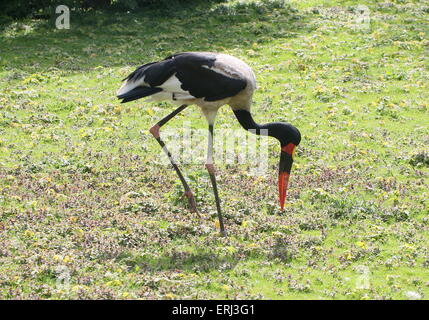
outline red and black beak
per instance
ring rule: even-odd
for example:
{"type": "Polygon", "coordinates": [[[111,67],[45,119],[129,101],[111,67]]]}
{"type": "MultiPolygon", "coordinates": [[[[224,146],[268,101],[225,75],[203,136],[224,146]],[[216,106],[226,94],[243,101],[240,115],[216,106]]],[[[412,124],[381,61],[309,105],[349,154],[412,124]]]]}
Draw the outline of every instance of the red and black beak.
{"type": "Polygon", "coordinates": [[[293,161],[293,155],[296,145],[290,143],[285,146],[282,146],[279,167],[279,176],[278,180],[279,196],[280,205],[282,212],[284,209],[284,205],[286,197],[289,179],[290,174],[293,161]]]}

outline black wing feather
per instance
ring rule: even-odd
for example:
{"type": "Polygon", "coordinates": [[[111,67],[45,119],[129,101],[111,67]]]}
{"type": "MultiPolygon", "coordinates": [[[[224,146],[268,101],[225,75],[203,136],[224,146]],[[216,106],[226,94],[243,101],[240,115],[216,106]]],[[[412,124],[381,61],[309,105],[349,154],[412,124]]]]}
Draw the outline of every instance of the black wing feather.
{"type": "Polygon", "coordinates": [[[121,95],[116,96],[119,99],[124,99],[120,102],[123,103],[139,99],[156,93],[162,91],[162,89],[160,88],[154,88],[139,86],[121,95]]]}
{"type": "Polygon", "coordinates": [[[144,72],[152,65],[157,63],[155,62],[151,62],[138,67],[137,69],[130,74],[125,78],[121,81],[129,80],[127,81],[135,81],[142,77],[144,74],[144,72]]]}
{"type": "Polygon", "coordinates": [[[246,87],[246,81],[242,79],[238,79],[226,76],[210,69],[209,68],[213,67],[216,59],[215,55],[190,53],[185,53],[174,56],[176,71],[176,76],[182,84],[181,87],[184,90],[189,91],[191,95],[197,98],[203,98],[207,101],[215,101],[234,96],[246,87]]]}

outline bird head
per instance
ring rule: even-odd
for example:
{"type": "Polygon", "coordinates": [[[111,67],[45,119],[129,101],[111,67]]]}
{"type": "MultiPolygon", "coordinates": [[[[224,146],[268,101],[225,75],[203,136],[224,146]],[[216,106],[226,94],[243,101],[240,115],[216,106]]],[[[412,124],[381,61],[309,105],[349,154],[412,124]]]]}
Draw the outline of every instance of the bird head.
{"type": "Polygon", "coordinates": [[[244,129],[249,130],[253,130],[252,132],[259,135],[265,130],[266,134],[277,139],[280,143],[281,147],[281,151],[279,167],[278,187],[279,191],[279,198],[281,210],[283,210],[286,197],[287,190],[293,159],[294,150],[299,144],[301,140],[301,135],[298,129],[289,123],[279,122],[268,123],[260,125],[254,121],[249,110],[233,110],[238,120],[244,129]]]}
{"type": "Polygon", "coordinates": [[[287,191],[291,169],[293,161],[294,152],[296,148],[299,144],[301,140],[301,135],[298,129],[290,124],[278,122],[269,124],[268,135],[274,137],[279,140],[281,147],[279,166],[278,186],[279,194],[279,199],[280,205],[282,212],[284,209],[284,205],[286,198],[287,191]]]}

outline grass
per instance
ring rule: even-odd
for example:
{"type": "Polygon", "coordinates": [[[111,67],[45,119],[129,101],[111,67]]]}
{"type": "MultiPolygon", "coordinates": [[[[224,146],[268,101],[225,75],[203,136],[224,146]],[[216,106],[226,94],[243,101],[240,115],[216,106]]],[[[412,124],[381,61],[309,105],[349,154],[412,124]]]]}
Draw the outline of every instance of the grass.
{"type": "MultiPolygon", "coordinates": [[[[72,13],[70,30],[56,30],[52,21],[23,20],[3,27],[0,40],[0,287],[0,298],[83,299],[200,299],[204,298],[271,299],[427,299],[429,295],[428,137],[428,1],[359,1],[370,9],[370,29],[355,29],[355,1],[293,1],[286,3],[272,0],[190,5],[168,12],[154,10],[131,14],[72,13]],[[176,52],[193,50],[225,52],[241,58],[254,68],[259,87],[255,95],[253,113],[259,122],[288,121],[298,127],[304,136],[296,156],[286,211],[282,213],[277,210],[276,171],[278,152],[277,142],[269,140],[269,166],[267,176],[248,176],[249,163],[229,165],[218,163],[220,192],[229,236],[223,239],[216,231],[216,212],[209,179],[202,164],[182,165],[195,191],[203,220],[188,212],[186,201],[181,198],[181,186],[172,169],[154,162],[160,155],[159,147],[147,129],[173,107],[139,101],[120,106],[114,95],[122,79],[140,63],[156,60],[176,52]]],[[[205,121],[195,108],[189,108],[168,126],[180,130],[186,121],[194,128],[206,128],[205,121]]],[[[225,106],[218,114],[216,129],[240,129],[230,109],[225,106]]]]}

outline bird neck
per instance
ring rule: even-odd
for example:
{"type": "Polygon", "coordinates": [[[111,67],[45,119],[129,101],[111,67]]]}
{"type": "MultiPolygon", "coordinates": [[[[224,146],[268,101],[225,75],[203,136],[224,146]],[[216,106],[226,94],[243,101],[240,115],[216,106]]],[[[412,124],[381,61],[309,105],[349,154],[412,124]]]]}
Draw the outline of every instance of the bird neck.
{"type": "Polygon", "coordinates": [[[276,137],[277,132],[273,131],[275,123],[259,124],[255,122],[250,112],[246,110],[235,110],[234,113],[241,126],[246,130],[248,130],[255,134],[259,135],[262,134],[267,134],[270,136],[276,137]]]}

